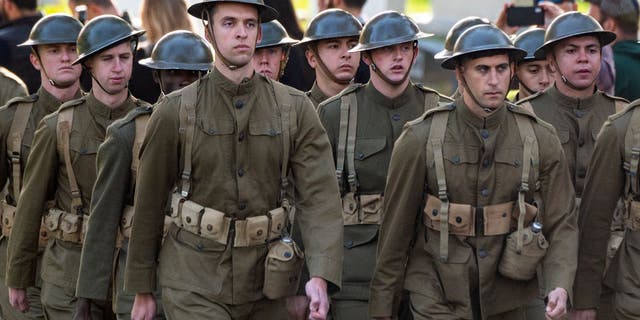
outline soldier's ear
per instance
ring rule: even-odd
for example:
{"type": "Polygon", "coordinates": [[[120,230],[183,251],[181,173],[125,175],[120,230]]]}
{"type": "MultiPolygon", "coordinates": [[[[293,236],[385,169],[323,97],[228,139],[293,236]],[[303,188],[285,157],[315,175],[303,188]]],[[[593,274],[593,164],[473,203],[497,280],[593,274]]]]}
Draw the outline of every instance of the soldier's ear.
{"type": "Polygon", "coordinates": [[[372,64],[372,60],[369,51],[363,51],[361,55],[362,61],[368,66],[370,66],[372,64]]]}
{"type": "Polygon", "coordinates": [[[154,81],[156,84],[161,85],[160,80],[161,82],[159,72],[158,70],[152,70],[152,77],[154,81]]]}

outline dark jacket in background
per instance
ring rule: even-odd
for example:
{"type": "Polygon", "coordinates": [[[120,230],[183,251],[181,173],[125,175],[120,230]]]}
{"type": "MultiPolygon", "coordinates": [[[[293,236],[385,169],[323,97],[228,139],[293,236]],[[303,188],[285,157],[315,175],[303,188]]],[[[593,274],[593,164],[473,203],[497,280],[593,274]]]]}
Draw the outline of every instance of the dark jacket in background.
{"type": "Polygon", "coordinates": [[[0,65],[8,69],[22,79],[27,86],[30,95],[34,93],[40,88],[41,81],[39,71],[34,69],[29,60],[29,55],[31,51],[31,46],[17,47],[17,45],[26,41],[33,26],[39,19],[43,17],[39,12],[37,15],[21,18],[7,22],[0,26],[0,65]]]}

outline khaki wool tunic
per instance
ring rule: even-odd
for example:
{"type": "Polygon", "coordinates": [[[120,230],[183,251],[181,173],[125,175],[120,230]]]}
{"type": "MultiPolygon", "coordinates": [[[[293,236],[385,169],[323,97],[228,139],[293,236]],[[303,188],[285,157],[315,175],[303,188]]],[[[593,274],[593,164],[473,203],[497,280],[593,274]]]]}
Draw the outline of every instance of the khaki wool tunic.
{"type": "Polygon", "coordinates": [[[5,68],[0,66],[0,106],[5,105],[11,98],[25,96],[29,93],[28,92],[26,86],[20,78],[5,68]]]}
{"type": "Polygon", "coordinates": [[[566,96],[559,92],[555,84],[541,93],[526,98],[518,102],[518,105],[526,101],[530,102],[537,117],[551,124],[555,128],[561,143],[567,160],[577,197],[581,197],[588,166],[598,133],[607,117],[615,113],[615,101],[624,99],[611,97],[600,91],[596,91],[592,96],[586,99],[579,99],[566,96]]]}
{"type": "MultiPolygon", "coordinates": [[[[283,129],[273,89],[280,84],[257,74],[236,84],[215,69],[199,82],[196,109],[196,124],[193,142],[190,199],[198,204],[224,212],[230,217],[240,219],[262,215],[279,206],[281,164],[283,160],[282,130],[290,130],[290,151],[289,162],[291,185],[295,187],[296,221],[299,225],[306,250],[306,260],[311,276],[321,277],[327,280],[330,294],[340,287],[342,258],[341,246],[343,233],[339,193],[331,157],[331,148],[325,132],[311,103],[303,93],[292,88],[287,88],[292,101],[291,127],[283,129]]],[[[231,239],[226,246],[181,229],[169,233],[160,249],[166,196],[179,181],[183,166],[179,127],[179,112],[182,91],[170,94],[156,106],[148,125],[146,138],[143,145],[135,199],[135,215],[129,247],[125,285],[127,291],[139,293],[153,292],[156,281],[156,267],[161,286],[198,293],[225,304],[243,304],[263,299],[264,261],[267,251],[267,245],[233,248],[231,239]]]]}
{"type": "MultiPolygon", "coordinates": [[[[391,160],[385,193],[384,218],[381,226],[376,269],[371,286],[370,312],[372,317],[392,315],[393,306],[399,302],[393,298],[402,286],[412,293],[412,304],[435,319],[472,319],[475,308],[480,308],[482,319],[522,307],[538,295],[538,279],[518,281],[505,278],[497,271],[506,235],[465,237],[448,235],[448,261],[440,261],[440,233],[423,225],[424,198],[427,193],[437,196],[438,190],[434,161],[427,163],[426,150],[433,113],[428,114],[408,124],[396,142],[391,160]]],[[[557,287],[564,288],[570,296],[575,273],[577,256],[577,223],[574,211],[574,194],[562,149],[553,128],[517,107],[507,103],[486,118],[480,118],[473,114],[460,99],[453,104],[437,110],[450,113],[443,143],[444,166],[449,202],[480,207],[517,200],[522,171],[523,147],[515,117],[517,112],[529,116],[539,145],[539,170],[540,194],[546,208],[541,218],[544,234],[550,245],[541,265],[545,276],[542,282],[548,292],[557,287]]],[[[533,191],[526,193],[526,201],[531,203],[533,191]]]]}
{"type": "MultiPolygon", "coordinates": [[[[58,153],[56,128],[58,117],[58,111],[45,117],[40,123],[34,137],[31,155],[25,168],[24,183],[17,209],[15,221],[9,245],[6,283],[9,287],[25,288],[33,285],[35,280],[35,261],[38,249],[38,236],[46,200],[54,199],[55,207],[67,212],[71,212],[71,198],[68,175],[62,155],[58,153]]],[[[99,146],[104,139],[106,128],[115,120],[124,116],[129,111],[142,103],[130,96],[122,105],[114,109],[105,105],[90,94],[82,98],[65,103],[61,108],[74,108],[74,118],[69,140],[72,165],[81,195],[84,215],[88,215],[93,186],[96,176],[96,154],[99,146]]],[[[42,267],[42,277],[44,281],[74,292],[80,263],[81,245],[71,243],[51,238],[45,250],[42,267]]]]}
{"type": "MultiPolygon", "coordinates": [[[[339,140],[341,105],[341,97],[348,94],[355,94],[357,101],[357,123],[354,162],[358,185],[357,194],[382,194],[384,191],[386,179],[394,143],[400,135],[406,122],[417,118],[427,110],[438,106],[438,100],[444,103],[452,101],[434,91],[425,91],[411,82],[402,94],[394,98],[389,98],[380,93],[370,82],[365,85],[356,85],[321,104],[319,108],[319,115],[322,123],[326,129],[332,147],[335,164],[339,161],[345,162],[342,185],[343,194],[349,192],[347,177],[351,172],[346,159],[336,159],[339,140]],[[436,95],[429,100],[433,102],[425,108],[425,99],[427,95],[436,95]]],[[[345,226],[344,243],[343,282],[342,291],[332,298],[365,301],[369,300],[369,285],[374,269],[378,229],[378,225],[362,224],[345,226]]]]}
{"type": "Polygon", "coordinates": [[[312,86],[311,90],[305,93],[309,98],[313,104],[314,108],[318,108],[318,105],[330,97],[326,95],[326,94],[322,92],[320,88],[318,87],[317,82],[314,82],[313,86],[312,86]]]}
{"type": "MultiPolygon", "coordinates": [[[[604,125],[598,137],[587,177],[580,210],[579,221],[580,229],[585,231],[580,233],[580,241],[579,260],[574,289],[575,295],[574,308],[579,309],[594,309],[598,307],[602,283],[615,291],[614,306],[616,319],[638,319],[640,315],[640,232],[627,230],[622,244],[603,279],[611,221],[619,198],[624,195],[624,188],[626,180],[624,167],[625,137],[629,130],[636,131],[640,130],[640,123],[631,123],[631,116],[640,104],[636,101],[623,112],[611,117],[604,125]]],[[[634,201],[639,201],[638,197],[634,195],[634,201]]]]}

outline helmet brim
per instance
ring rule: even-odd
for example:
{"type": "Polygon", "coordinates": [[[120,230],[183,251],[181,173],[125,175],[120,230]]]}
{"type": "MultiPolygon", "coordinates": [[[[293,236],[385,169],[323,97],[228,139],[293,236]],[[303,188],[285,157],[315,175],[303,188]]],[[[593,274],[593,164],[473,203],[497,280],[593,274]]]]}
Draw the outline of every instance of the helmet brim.
{"type": "Polygon", "coordinates": [[[598,38],[602,47],[603,47],[613,42],[616,38],[616,34],[612,32],[606,31],[591,31],[589,32],[585,32],[573,34],[568,35],[551,40],[546,42],[539,48],[535,51],[534,55],[536,59],[545,59],[548,52],[552,46],[563,40],[575,37],[590,36],[594,36],[598,38]]]}
{"type": "Polygon", "coordinates": [[[408,42],[416,41],[430,37],[431,37],[435,34],[425,33],[421,31],[416,34],[405,38],[401,38],[393,39],[393,41],[381,41],[377,43],[362,44],[360,43],[353,48],[348,51],[352,53],[357,52],[367,51],[376,49],[408,42]]]}
{"type": "Polygon", "coordinates": [[[114,46],[115,45],[125,41],[131,38],[138,38],[146,32],[145,30],[134,30],[129,34],[125,36],[114,39],[106,43],[100,48],[96,48],[80,55],[78,57],[72,64],[77,64],[82,62],[91,56],[97,53],[105,50],[114,46]]]}
{"type": "Polygon", "coordinates": [[[456,66],[458,60],[464,56],[469,55],[474,53],[495,51],[497,55],[501,52],[506,52],[515,61],[521,60],[527,53],[526,51],[519,48],[504,46],[506,47],[496,47],[491,45],[487,45],[487,47],[479,47],[473,50],[457,53],[452,55],[441,62],[441,67],[445,69],[454,70],[456,66]]]}
{"type": "MultiPolygon", "coordinates": [[[[255,5],[258,9],[260,21],[262,23],[270,21],[277,19],[279,15],[278,11],[271,7],[266,5],[262,5],[238,0],[240,1],[225,1],[228,2],[232,2],[246,4],[251,5],[255,5]]],[[[187,10],[187,12],[198,19],[202,19],[203,13],[208,7],[216,3],[214,2],[201,2],[191,5],[187,10]]]]}

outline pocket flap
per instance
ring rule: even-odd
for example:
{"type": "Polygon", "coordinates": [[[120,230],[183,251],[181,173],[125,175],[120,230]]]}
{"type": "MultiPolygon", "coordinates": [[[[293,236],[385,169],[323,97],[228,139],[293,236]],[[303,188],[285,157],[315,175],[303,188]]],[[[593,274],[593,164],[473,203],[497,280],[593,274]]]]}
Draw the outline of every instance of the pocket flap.
{"type": "Polygon", "coordinates": [[[198,122],[198,126],[202,132],[206,134],[211,136],[218,135],[226,135],[233,134],[235,130],[235,122],[231,119],[222,119],[218,118],[210,119],[199,118],[198,122]]]}
{"type": "Polygon", "coordinates": [[[570,134],[568,130],[558,129],[556,129],[557,134],[559,139],[562,144],[564,144],[568,142],[570,137],[570,134]]]}
{"type": "Polygon", "coordinates": [[[60,222],[60,229],[65,233],[72,234],[78,232],[80,229],[81,219],[82,221],[81,216],[74,214],[67,213],[62,215],[62,218],[60,222]]]}
{"type": "Polygon", "coordinates": [[[443,148],[443,158],[450,162],[454,164],[469,163],[477,163],[479,158],[479,153],[475,150],[468,148],[457,146],[449,146],[445,145],[443,148]]]}
{"type": "Polygon", "coordinates": [[[209,208],[205,208],[201,218],[200,229],[200,233],[203,237],[211,239],[216,241],[220,243],[226,243],[229,228],[230,224],[230,219],[226,217],[223,212],[209,208]]]}
{"type": "Polygon", "coordinates": [[[495,153],[495,162],[498,163],[510,165],[514,167],[521,167],[523,160],[523,148],[498,148],[495,153]]]}
{"type": "Polygon", "coordinates": [[[376,239],[378,234],[379,227],[376,225],[355,225],[351,226],[344,226],[344,247],[349,249],[364,245],[376,239]]]}
{"type": "Polygon", "coordinates": [[[355,160],[361,161],[366,159],[371,156],[385,149],[386,145],[386,137],[378,137],[374,138],[358,138],[355,147],[355,160]]]}
{"type": "Polygon", "coordinates": [[[277,237],[282,235],[282,232],[285,227],[287,212],[284,207],[280,207],[269,211],[271,219],[271,224],[270,228],[269,239],[273,239],[277,237]]]}
{"type": "Polygon", "coordinates": [[[288,244],[282,240],[277,242],[271,246],[268,252],[267,259],[269,258],[285,262],[290,261],[295,258],[302,258],[305,256],[302,252],[292,240],[288,244]]]}
{"type": "Polygon", "coordinates": [[[58,230],[60,226],[60,218],[64,213],[65,212],[57,209],[50,209],[48,214],[46,215],[45,220],[46,225],[48,229],[52,232],[58,230]]]}
{"type": "Polygon", "coordinates": [[[270,136],[276,136],[281,134],[281,130],[280,126],[277,121],[264,121],[250,120],[249,125],[249,134],[253,135],[270,136]]]}
{"type": "Polygon", "coordinates": [[[193,230],[193,228],[198,226],[200,222],[200,218],[203,212],[204,208],[200,205],[192,201],[184,201],[180,209],[181,219],[183,226],[188,230],[193,230]]]}

